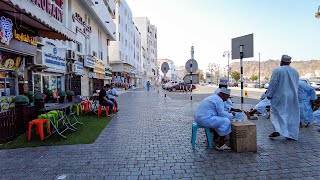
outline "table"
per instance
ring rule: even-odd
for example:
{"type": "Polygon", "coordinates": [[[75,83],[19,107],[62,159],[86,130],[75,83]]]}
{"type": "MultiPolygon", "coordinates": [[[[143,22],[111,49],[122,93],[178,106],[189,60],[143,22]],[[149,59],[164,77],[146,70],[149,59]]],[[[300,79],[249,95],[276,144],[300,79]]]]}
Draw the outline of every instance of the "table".
{"type": "Polygon", "coordinates": [[[75,131],[76,131],[76,127],[73,126],[76,124],[84,124],[80,122],[79,122],[75,116],[75,112],[71,110],[70,111],[69,115],[70,115],[75,119],[75,123],[72,124],[67,116],[67,109],[74,104],[80,103],[78,102],[68,102],[59,104],[53,103],[46,103],[44,108],[39,111],[41,111],[48,115],[47,113],[50,111],[55,110],[61,111],[63,112],[63,116],[60,115],[60,113],[58,113],[58,117],[57,121],[59,122],[60,121],[67,127],[61,131],[58,126],[57,128],[56,126],[52,119],[48,117],[49,120],[53,128],[52,134],[49,135],[44,138],[47,138],[56,132],[57,133],[62,137],[64,138],[68,138],[66,136],[62,134],[64,132],[68,130],[75,131]]]}

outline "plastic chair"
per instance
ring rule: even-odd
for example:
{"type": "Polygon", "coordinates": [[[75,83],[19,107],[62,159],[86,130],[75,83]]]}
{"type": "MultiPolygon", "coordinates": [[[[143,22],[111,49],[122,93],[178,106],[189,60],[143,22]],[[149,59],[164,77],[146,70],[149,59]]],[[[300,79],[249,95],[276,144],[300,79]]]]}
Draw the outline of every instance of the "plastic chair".
{"type": "Polygon", "coordinates": [[[81,103],[82,108],[85,112],[89,112],[90,110],[90,102],[89,101],[85,101],[81,103]]]}
{"type": "Polygon", "coordinates": [[[58,123],[59,123],[57,119],[58,119],[59,115],[62,117],[63,117],[63,111],[54,110],[47,113],[50,114],[54,114],[55,116],[54,120],[55,118],[54,122],[56,126],[57,127],[58,127],[58,123]]]}
{"type": "Polygon", "coordinates": [[[46,113],[48,114],[42,114],[38,115],[38,119],[49,119],[49,118],[53,120],[54,124],[58,127],[57,124],[58,126],[58,122],[56,118],[57,116],[54,114],[46,113]]]}
{"type": "Polygon", "coordinates": [[[82,105],[80,104],[72,104],[74,105],[70,106],[70,110],[72,110],[72,108],[76,108],[77,115],[79,116],[81,111],[82,114],[82,105]]]}
{"type": "Polygon", "coordinates": [[[43,126],[45,122],[47,126],[47,133],[51,134],[50,125],[49,121],[46,119],[36,119],[34,120],[33,120],[29,122],[28,131],[28,141],[30,141],[32,129],[33,124],[34,125],[36,125],[36,134],[39,135],[41,140],[45,139],[44,138],[43,126]]]}
{"type": "Polygon", "coordinates": [[[108,116],[109,106],[100,105],[99,103],[98,110],[98,117],[100,117],[102,109],[102,107],[105,107],[106,115],[107,116],[108,116]]]}
{"type": "Polygon", "coordinates": [[[195,147],[196,136],[198,128],[204,128],[205,130],[207,139],[210,149],[212,149],[212,140],[209,128],[208,127],[204,127],[200,125],[199,125],[195,122],[193,122],[192,127],[192,134],[191,141],[193,150],[195,147]]]}

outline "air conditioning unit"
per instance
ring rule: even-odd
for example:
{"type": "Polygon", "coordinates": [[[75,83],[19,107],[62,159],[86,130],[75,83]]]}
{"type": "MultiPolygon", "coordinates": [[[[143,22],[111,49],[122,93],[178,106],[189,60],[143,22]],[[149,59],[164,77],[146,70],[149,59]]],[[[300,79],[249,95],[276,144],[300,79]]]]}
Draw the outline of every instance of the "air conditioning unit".
{"type": "Polygon", "coordinates": [[[72,50],[67,50],[67,59],[70,59],[75,60],[75,52],[72,50]]]}
{"type": "Polygon", "coordinates": [[[70,72],[76,72],[77,68],[76,69],[76,64],[72,63],[69,63],[67,66],[67,71],[70,72]]]}
{"type": "Polygon", "coordinates": [[[35,59],[34,64],[39,65],[44,65],[45,63],[44,64],[44,59],[42,50],[40,50],[38,49],[36,53],[36,55],[35,59]]]}

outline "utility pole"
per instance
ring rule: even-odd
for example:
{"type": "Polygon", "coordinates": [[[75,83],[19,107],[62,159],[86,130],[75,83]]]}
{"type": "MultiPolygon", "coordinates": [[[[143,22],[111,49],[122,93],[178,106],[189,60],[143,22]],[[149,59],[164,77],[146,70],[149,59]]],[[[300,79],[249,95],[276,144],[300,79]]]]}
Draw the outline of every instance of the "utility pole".
{"type": "Polygon", "coordinates": [[[260,53],[258,54],[259,58],[259,90],[261,87],[261,85],[260,78],[261,80],[260,75],[260,53]]]}

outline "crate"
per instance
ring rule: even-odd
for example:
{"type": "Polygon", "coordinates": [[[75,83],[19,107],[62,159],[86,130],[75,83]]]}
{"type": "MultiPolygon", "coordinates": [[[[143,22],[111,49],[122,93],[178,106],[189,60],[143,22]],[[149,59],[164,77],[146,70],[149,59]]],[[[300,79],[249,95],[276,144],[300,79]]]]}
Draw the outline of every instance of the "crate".
{"type": "Polygon", "coordinates": [[[232,122],[231,125],[232,131],[230,139],[230,145],[233,151],[234,150],[236,152],[256,152],[257,150],[257,140],[256,125],[250,121],[241,121],[237,122],[232,122]]]}

